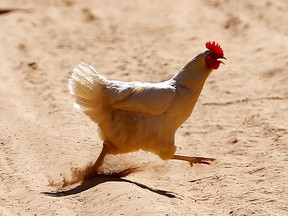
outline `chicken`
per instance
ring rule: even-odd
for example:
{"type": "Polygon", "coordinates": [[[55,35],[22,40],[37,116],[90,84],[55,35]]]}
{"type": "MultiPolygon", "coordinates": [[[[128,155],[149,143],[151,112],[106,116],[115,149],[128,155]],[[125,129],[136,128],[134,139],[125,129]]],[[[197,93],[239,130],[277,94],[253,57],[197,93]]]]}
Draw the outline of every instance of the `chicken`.
{"type": "Polygon", "coordinates": [[[164,160],[172,159],[188,161],[192,165],[196,163],[210,164],[215,158],[192,157],[175,154],[176,150],[175,141],[175,133],[180,126],[188,119],[191,114],[200,94],[204,84],[211,71],[218,68],[222,62],[220,59],[225,59],[223,51],[219,44],[214,42],[208,41],[206,45],[207,50],[199,54],[189,62],[174,76],[170,79],[163,82],[156,83],[128,82],[109,80],[99,73],[91,66],[85,63],[81,63],[75,67],[69,80],[68,85],[71,94],[75,100],[74,106],[82,111],[93,121],[98,124],[100,137],[103,139],[103,148],[98,158],[92,168],[93,172],[97,172],[107,154],[122,154],[142,150],[154,153],[164,160]]]}

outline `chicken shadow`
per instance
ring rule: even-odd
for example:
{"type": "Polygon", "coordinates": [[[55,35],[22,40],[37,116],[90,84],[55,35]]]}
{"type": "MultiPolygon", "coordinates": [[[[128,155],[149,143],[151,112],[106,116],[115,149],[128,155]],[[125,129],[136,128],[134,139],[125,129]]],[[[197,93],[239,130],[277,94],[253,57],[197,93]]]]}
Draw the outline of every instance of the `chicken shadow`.
{"type": "Polygon", "coordinates": [[[97,176],[97,178],[87,181],[85,181],[79,185],[74,188],[66,190],[61,191],[43,192],[42,193],[42,194],[53,197],[60,197],[73,195],[78,194],[85,191],[97,186],[103,183],[108,182],[123,182],[133,184],[143,189],[148,190],[154,193],[171,198],[175,198],[182,199],[180,196],[173,192],[164,190],[156,189],[152,188],[148,186],[137,182],[122,178],[117,177],[105,176],[97,176]]]}

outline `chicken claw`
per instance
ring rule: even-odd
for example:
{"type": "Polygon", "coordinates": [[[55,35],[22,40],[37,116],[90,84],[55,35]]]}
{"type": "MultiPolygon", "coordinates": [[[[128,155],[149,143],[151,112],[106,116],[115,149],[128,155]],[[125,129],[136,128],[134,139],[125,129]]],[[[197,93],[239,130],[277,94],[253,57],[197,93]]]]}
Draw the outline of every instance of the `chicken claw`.
{"type": "Polygon", "coordinates": [[[217,159],[213,158],[198,157],[194,157],[179,155],[175,155],[170,159],[181,160],[186,161],[190,163],[190,164],[192,168],[193,164],[205,164],[210,165],[212,161],[214,161],[217,159]]]}

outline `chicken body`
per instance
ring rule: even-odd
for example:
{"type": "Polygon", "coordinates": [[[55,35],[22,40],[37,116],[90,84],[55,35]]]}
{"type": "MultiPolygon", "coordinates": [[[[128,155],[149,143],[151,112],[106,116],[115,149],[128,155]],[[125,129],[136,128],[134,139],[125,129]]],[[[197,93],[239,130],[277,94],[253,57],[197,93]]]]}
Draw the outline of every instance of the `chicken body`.
{"type": "Polygon", "coordinates": [[[173,158],[176,150],[174,135],[176,131],[187,119],[191,114],[207,78],[210,73],[213,69],[207,67],[206,57],[213,51],[207,50],[195,57],[182,68],[178,74],[166,81],[158,83],[125,82],[106,79],[101,75],[91,66],[81,62],[74,70],[68,84],[70,92],[75,99],[74,106],[80,109],[96,123],[98,124],[100,134],[106,147],[105,154],[121,154],[141,150],[147,151],[157,154],[160,158],[165,160],[173,158]]]}

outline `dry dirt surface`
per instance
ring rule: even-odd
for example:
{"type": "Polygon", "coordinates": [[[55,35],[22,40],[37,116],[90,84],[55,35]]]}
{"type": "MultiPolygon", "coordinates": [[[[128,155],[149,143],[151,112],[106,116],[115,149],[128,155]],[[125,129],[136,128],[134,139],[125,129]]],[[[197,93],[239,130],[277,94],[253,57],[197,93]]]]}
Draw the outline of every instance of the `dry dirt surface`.
{"type": "Polygon", "coordinates": [[[0,5],[0,151],[0,215],[159,215],[287,215],[288,209],[288,70],[288,0],[241,1],[185,0],[180,1],[166,0],[159,1],[145,0],[82,0],[1,0],[0,5]],[[95,161],[103,145],[97,133],[97,126],[81,113],[72,108],[73,101],[67,89],[67,81],[74,66],[83,61],[91,64],[104,75],[111,79],[154,82],[168,79],[195,55],[204,50],[204,43],[210,39],[221,43],[228,61],[209,77],[191,117],[177,132],[176,141],[179,153],[193,156],[200,155],[217,158],[217,162],[210,165],[197,165],[190,167],[188,163],[175,161],[162,161],[157,156],[143,152],[108,157],[104,165],[110,171],[132,167],[142,166],[141,170],[122,178],[100,176],[89,182],[60,188],[65,179],[73,178],[72,172],[82,168],[95,161]]]}

